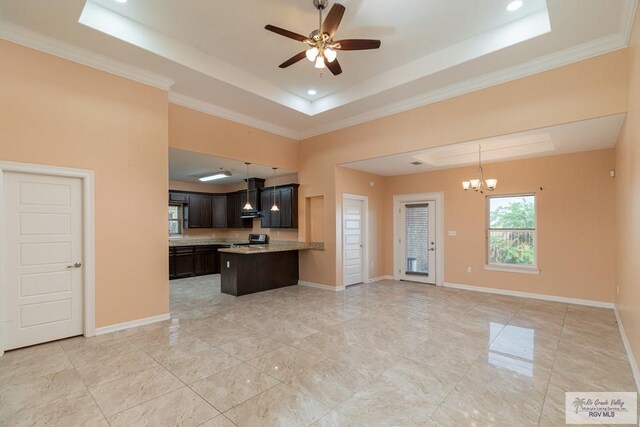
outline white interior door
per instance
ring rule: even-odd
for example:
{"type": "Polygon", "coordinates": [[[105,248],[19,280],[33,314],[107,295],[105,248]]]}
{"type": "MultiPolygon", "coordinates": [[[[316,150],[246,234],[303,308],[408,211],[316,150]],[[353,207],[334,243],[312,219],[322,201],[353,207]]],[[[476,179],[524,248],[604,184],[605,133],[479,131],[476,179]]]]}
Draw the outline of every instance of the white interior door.
{"type": "Polygon", "coordinates": [[[436,237],[435,222],[435,201],[426,201],[424,202],[404,202],[400,204],[399,216],[401,224],[401,234],[398,241],[400,262],[399,267],[399,275],[401,280],[415,281],[432,284],[436,284],[436,247],[435,243],[436,237]]]}
{"type": "Polygon", "coordinates": [[[3,194],[3,228],[2,233],[4,252],[2,268],[5,272],[3,284],[3,329],[4,349],[12,349],[82,334],[83,327],[82,222],[82,179],[18,173],[5,173],[4,177],[3,194]]]}
{"type": "Polygon", "coordinates": [[[364,208],[364,200],[345,198],[343,202],[343,268],[344,272],[343,283],[346,286],[364,282],[364,228],[363,224],[364,208]]]}

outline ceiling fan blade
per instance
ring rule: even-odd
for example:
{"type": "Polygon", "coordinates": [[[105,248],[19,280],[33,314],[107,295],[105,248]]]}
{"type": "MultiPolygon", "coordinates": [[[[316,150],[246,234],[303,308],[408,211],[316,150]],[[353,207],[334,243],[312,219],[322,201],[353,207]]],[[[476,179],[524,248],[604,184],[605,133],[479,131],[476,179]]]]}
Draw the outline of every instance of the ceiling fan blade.
{"type": "Polygon", "coordinates": [[[380,40],[360,39],[349,39],[345,40],[336,41],[335,43],[340,43],[341,47],[336,49],[345,51],[348,50],[357,50],[378,49],[381,45],[380,40]]]}
{"type": "Polygon", "coordinates": [[[321,33],[328,33],[330,37],[333,37],[338,28],[346,9],[343,5],[338,3],[334,3],[322,24],[321,33]]]}
{"type": "Polygon", "coordinates": [[[271,31],[277,34],[293,39],[301,42],[305,42],[309,38],[307,37],[290,31],[282,28],[271,25],[266,25],[265,28],[266,30],[271,31]]]}
{"type": "Polygon", "coordinates": [[[327,68],[331,71],[334,76],[336,76],[342,73],[342,69],[337,59],[336,60],[335,58],[333,62],[329,62],[325,59],[324,61],[327,68]]]}
{"type": "Polygon", "coordinates": [[[304,51],[297,54],[286,61],[279,65],[280,68],[286,68],[298,62],[304,58],[306,57],[306,52],[304,51]]]}

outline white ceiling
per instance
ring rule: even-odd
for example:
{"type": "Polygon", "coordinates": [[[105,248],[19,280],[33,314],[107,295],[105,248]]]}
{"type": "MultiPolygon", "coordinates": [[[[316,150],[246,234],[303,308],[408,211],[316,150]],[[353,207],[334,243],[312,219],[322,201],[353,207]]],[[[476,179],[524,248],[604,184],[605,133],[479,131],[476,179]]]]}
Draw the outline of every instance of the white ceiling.
{"type": "Polygon", "coordinates": [[[293,138],[299,139],[369,120],[565,64],[626,46],[637,0],[529,0],[516,12],[505,11],[510,0],[464,0],[443,2],[439,0],[339,0],[348,8],[336,38],[377,38],[383,42],[380,50],[338,53],[344,73],[338,77],[317,71],[306,59],[283,71],[276,66],[303,49],[303,44],[263,30],[266,23],[306,34],[317,27],[317,13],[309,0],[244,0],[240,1],[204,0],[129,0],[125,5],[112,0],[0,0],[0,37],[171,90],[170,101],[293,138]],[[311,87],[319,93],[313,97],[306,94],[311,87]]]}
{"type": "Polygon", "coordinates": [[[626,115],[619,114],[610,116],[491,138],[449,145],[395,155],[342,164],[341,166],[382,176],[393,176],[466,166],[477,164],[479,146],[482,146],[482,162],[487,163],[602,149],[614,147],[626,115]],[[414,166],[412,162],[421,162],[414,166]]]}
{"type": "MultiPolygon", "coordinates": [[[[243,182],[246,178],[247,171],[245,163],[240,161],[211,156],[199,153],[173,149],[169,149],[169,180],[200,182],[198,178],[209,175],[212,175],[220,171],[230,171],[232,176],[205,183],[213,185],[228,184],[243,182]]],[[[273,177],[274,172],[271,166],[265,165],[251,164],[249,167],[249,176],[266,179],[273,177]]],[[[288,175],[296,172],[284,169],[276,169],[276,176],[288,175]]]]}

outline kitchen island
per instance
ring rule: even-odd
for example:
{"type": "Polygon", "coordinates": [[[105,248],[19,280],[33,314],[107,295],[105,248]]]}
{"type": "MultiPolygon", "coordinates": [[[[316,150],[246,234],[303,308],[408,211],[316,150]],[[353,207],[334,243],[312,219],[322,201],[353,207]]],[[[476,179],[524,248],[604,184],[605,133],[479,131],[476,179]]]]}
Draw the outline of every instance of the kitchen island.
{"type": "Polygon", "coordinates": [[[304,243],[292,242],[274,244],[245,246],[219,249],[221,265],[221,291],[230,295],[239,296],[298,284],[299,272],[298,251],[307,250],[312,247],[304,243]]]}

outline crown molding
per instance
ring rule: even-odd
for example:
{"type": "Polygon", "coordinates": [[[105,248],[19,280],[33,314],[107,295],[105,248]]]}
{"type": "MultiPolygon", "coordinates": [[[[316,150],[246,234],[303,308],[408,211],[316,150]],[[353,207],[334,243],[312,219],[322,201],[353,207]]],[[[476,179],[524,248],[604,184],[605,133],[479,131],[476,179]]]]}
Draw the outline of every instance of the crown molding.
{"type": "Polygon", "coordinates": [[[393,103],[377,109],[346,119],[300,132],[300,139],[303,140],[367,122],[441,101],[458,96],[549,70],[624,48],[627,44],[623,34],[613,34],[602,38],[541,57],[532,61],[487,74],[452,85],[393,103]]]}
{"type": "Polygon", "coordinates": [[[0,19],[0,38],[74,62],[116,75],[167,91],[174,84],[174,80],[166,77],[110,58],[50,37],[0,19]]]}
{"type": "Polygon", "coordinates": [[[622,15],[622,25],[623,27],[621,33],[625,41],[625,47],[628,46],[631,36],[633,28],[634,21],[638,5],[638,0],[631,0],[625,4],[627,4],[627,8],[622,15]]]}
{"type": "Polygon", "coordinates": [[[169,102],[178,105],[241,124],[277,135],[296,140],[297,141],[301,138],[298,132],[269,123],[219,106],[211,103],[172,91],[169,91],[169,102]]]}

